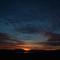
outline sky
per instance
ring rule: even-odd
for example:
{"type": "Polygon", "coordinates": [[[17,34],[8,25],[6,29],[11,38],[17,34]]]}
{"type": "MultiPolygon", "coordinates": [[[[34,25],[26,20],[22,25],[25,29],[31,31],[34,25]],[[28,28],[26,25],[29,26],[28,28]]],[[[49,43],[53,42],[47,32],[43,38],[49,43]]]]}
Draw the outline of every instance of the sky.
{"type": "Polygon", "coordinates": [[[24,41],[28,41],[29,43],[29,41],[36,42],[34,41],[39,42],[46,42],[49,38],[49,36],[47,35],[45,35],[41,32],[49,32],[47,33],[51,32],[53,34],[60,34],[60,2],[59,4],[60,1],[58,0],[0,0],[0,33],[3,33],[1,34],[5,33],[14,37],[18,40],[20,41],[20,40],[24,41]]]}

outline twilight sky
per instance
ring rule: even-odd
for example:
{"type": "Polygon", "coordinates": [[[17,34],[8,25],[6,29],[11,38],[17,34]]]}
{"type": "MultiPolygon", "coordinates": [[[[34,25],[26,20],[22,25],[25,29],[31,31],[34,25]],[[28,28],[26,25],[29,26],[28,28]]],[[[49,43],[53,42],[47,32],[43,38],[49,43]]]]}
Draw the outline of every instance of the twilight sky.
{"type": "Polygon", "coordinates": [[[49,0],[51,1],[47,0],[0,0],[0,31],[1,33],[5,33],[10,34],[10,35],[15,37],[20,40],[29,41],[34,41],[32,42],[36,41],[39,42],[37,41],[44,42],[47,40],[48,40],[49,37],[44,35],[45,34],[40,33],[43,32],[50,32],[58,34],[60,34],[60,1],[58,0],[49,0]]]}

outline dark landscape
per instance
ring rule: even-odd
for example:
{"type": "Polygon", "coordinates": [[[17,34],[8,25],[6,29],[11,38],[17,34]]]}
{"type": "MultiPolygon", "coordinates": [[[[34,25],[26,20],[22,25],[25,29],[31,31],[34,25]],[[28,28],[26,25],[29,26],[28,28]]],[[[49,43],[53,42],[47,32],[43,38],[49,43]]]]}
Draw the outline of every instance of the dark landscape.
{"type": "Polygon", "coordinates": [[[35,58],[39,59],[37,58],[41,59],[42,57],[42,59],[50,57],[49,58],[55,57],[53,58],[58,57],[60,57],[59,54],[60,56],[60,50],[53,51],[49,51],[39,50],[40,51],[36,50],[30,50],[29,52],[25,52],[25,51],[21,49],[19,50],[0,50],[0,58],[5,59],[15,59],[13,60],[18,59],[16,60],[25,59],[23,60],[28,59],[37,59],[35,58]]]}

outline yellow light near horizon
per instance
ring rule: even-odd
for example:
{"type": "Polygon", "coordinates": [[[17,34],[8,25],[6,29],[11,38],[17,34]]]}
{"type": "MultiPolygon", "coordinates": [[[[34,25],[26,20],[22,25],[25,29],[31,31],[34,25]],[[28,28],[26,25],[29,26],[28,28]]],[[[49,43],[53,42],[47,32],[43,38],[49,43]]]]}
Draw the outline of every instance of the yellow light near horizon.
{"type": "Polygon", "coordinates": [[[31,48],[22,48],[25,52],[23,53],[29,53],[27,52],[31,50],[31,48]]]}
{"type": "Polygon", "coordinates": [[[25,51],[29,51],[31,49],[27,48],[24,48],[25,51]]]}

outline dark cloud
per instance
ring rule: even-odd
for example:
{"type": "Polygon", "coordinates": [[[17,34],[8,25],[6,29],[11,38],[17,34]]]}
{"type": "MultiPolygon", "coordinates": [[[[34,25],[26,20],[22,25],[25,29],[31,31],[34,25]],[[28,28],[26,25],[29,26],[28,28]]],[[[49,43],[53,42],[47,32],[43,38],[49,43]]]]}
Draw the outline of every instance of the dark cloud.
{"type": "Polygon", "coordinates": [[[53,46],[60,46],[60,41],[58,42],[54,41],[56,42],[52,41],[51,42],[47,42],[48,45],[53,46]]]}
{"type": "Polygon", "coordinates": [[[56,34],[52,33],[51,35],[50,33],[50,38],[48,40],[48,44],[54,46],[60,46],[60,34],[56,34]]]}
{"type": "Polygon", "coordinates": [[[4,45],[5,44],[17,44],[18,43],[23,44],[23,42],[18,40],[14,37],[9,35],[10,34],[4,33],[0,33],[0,44],[4,45]]]}
{"type": "Polygon", "coordinates": [[[49,32],[44,32],[43,34],[49,37],[47,41],[46,39],[46,42],[36,42],[35,44],[41,45],[40,44],[44,45],[44,44],[48,46],[52,46],[50,47],[55,46],[60,46],[60,34],[57,34],[49,32]]]}
{"type": "MultiPolygon", "coordinates": [[[[15,49],[19,47],[16,45],[24,45],[25,44],[24,41],[17,40],[16,38],[6,33],[0,33],[0,49],[15,49]]],[[[20,46],[19,48],[21,48],[20,46]]]]}
{"type": "Polygon", "coordinates": [[[53,46],[60,46],[60,34],[50,33],[52,32],[46,32],[45,35],[46,35],[50,38],[47,40],[47,44],[53,46]]]}
{"type": "Polygon", "coordinates": [[[27,26],[28,27],[22,28],[17,28],[16,30],[17,32],[28,33],[39,33],[40,32],[40,28],[36,28],[27,26]]]}

